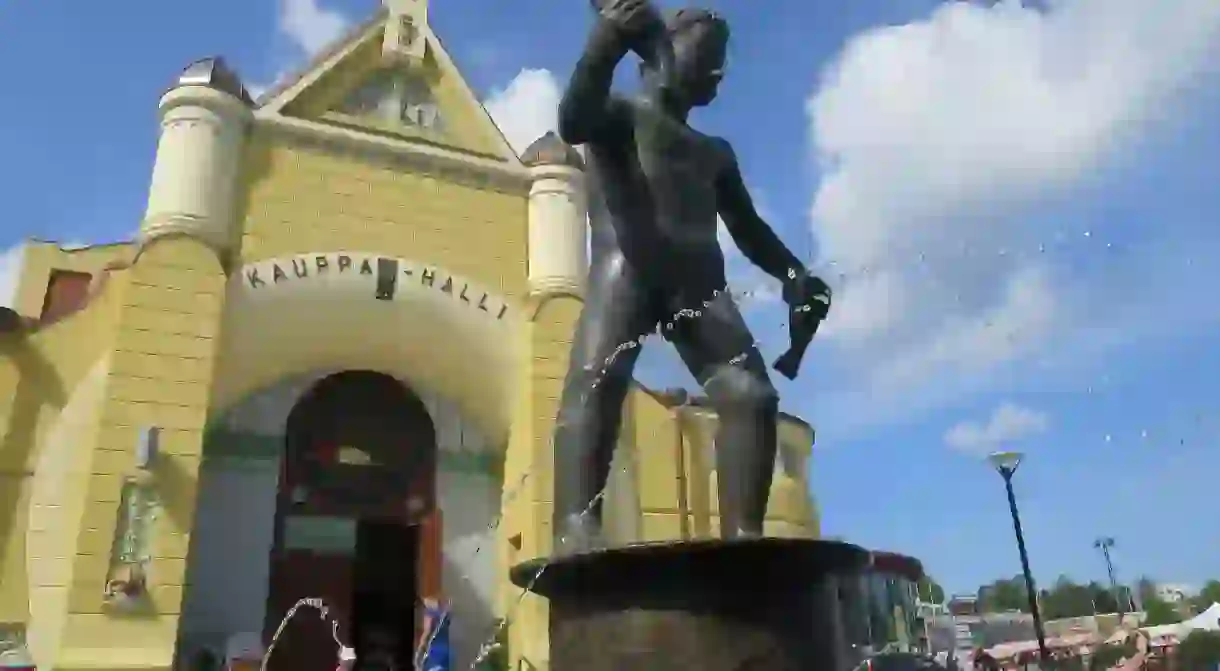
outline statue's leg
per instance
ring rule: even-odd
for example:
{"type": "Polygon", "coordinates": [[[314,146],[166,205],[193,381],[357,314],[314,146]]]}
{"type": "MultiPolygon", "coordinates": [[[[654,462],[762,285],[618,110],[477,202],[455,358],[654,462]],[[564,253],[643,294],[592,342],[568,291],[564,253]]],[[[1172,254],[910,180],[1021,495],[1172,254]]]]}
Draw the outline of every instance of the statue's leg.
{"type": "Polygon", "coordinates": [[[766,364],[730,294],[718,296],[695,317],[678,321],[669,335],[684,362],[703,387],[719,417],[719,425],[715,440],[721,535],[725,538],[761,535],[774,471],[777,445],[778,394],[770,380],[766,364]]]}
{"type": "Polygon", "coordinates": [[[621,260],[608,259],[591,268],[589,287],[573,343],[558,415],[554,440],[555,467],[553,532],[556,552],[582,551],[600,542],[602,506],[598,495],[606,485],[620,426],[623,406],[644,336],[655,331],[657,305],[642,282],[621,260]]]}

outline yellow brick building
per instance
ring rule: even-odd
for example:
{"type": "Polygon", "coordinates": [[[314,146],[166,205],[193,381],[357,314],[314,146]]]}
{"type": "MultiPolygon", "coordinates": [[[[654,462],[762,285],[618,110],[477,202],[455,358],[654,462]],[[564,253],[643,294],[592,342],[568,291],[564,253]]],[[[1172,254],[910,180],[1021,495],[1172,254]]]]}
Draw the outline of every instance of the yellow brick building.
{"type": "MultiPolygon", "coordinates": [[[[159,101],[161,132],[144,221],[135,241],[70,250],[45,242],[28,243],[14,307],[0,316],[0,643],[23,644],[41,671],[163,669],[241,635],[266,638],[295,598],[318,596],[335,606],[345,638],[359,635],[348,620],[371,608],[367,591],[440,596],[453,602],[457,668],[466,668],[500,619],[508,619],[508,653],[536,668],[547,668],[546,603],[514,590],[505,580],[508,565],[549,552],[553,420],[581,294],[586,255],[583,175],[579,155],[551,134],[518,157],[494,125],[428,26],[426,0],[397,0],[320,55],[306,70],[254,102],[219,58],[194,63],[159,101]]],[[[607,534],[617,543],[714,535],[718,529],[712,445],[715,416],[697,402],[640,388],[632,393],[606,502],[607,534]]],[[[807,423],[785,416],[767,532],[816,537],[819,525],[804,476],[814,437],[807,423]]],[[[328,635],[309,615],[284,636],[282,669],[334,668],[328,635]]]]}

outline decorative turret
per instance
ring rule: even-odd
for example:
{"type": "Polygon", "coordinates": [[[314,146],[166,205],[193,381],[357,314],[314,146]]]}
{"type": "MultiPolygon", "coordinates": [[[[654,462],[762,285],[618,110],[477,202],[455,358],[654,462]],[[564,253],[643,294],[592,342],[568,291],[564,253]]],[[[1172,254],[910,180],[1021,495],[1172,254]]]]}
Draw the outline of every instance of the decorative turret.
{"type": "Polygon", "coordinates": [[[185,69],[174,86],[159,101],[161,131],[145,215],[140,232],[141,244],[166,233],[195,235],[217,250],[218,254],[227,254],[238,237],[235,215],[235,198],[244,139],[252,116],[253,101],[237,76],[219,57],[198,60],[185,69]]]}
{"type": "Polygon", "coordinates": [[[554,132],[548,132],[528,147],[522,156],[522,162],[530,170],[533,180],[529,198],[529,280],[532,295],[566,293],[582,297],[587,273],[587,199],[583,158],[575,148],[567,144],[554,132]]]}
{"type": "Polygon", "coordinates": [[[382,54],[385,61],[396,64],[418,65],[425,59],[427,48],[425,33],[427,22],[428,0],[381,0],[387,16],[383,37],[382,54]]]}

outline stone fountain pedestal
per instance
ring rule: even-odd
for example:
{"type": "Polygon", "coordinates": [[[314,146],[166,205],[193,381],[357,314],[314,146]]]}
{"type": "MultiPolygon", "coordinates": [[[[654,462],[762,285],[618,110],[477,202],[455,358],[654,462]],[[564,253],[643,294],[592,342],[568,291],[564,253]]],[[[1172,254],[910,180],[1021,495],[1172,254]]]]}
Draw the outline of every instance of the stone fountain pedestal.
{"type": "Polygon", "coordinates": [[[512,568],[513,583],[550,600],[550,668],[554,671],[803,671],[839,669],[833,594],[828,594],[827,577],[861,571],[868,567],[871,553],[857,546],[841,542],[801,539],[764,538],[743,540],[711,540],[640,544],[561,557],[536,559],[512,568]]]}

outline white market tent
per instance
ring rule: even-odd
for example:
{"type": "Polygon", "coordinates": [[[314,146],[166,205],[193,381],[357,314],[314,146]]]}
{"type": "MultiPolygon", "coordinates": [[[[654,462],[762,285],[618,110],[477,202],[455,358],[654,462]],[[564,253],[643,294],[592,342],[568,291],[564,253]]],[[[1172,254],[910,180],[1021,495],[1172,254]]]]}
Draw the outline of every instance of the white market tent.
{"type": "MultiPolygon", "coordinates": [[[[1175,645],[1195,630],[1220,631],[1220,603],[1213,603],[1208,609],[1189,620],[1178,623],[1139,628],[1141,632],[1148,636],[1154,646],[1175,645]]],[[[1069,635],[1061,638],[1047,639],[1048,648],[1071,649],[1079,648],[1083,650],[1097,644],[1098,640],[1094,633],[1069,635]]],[[[994,646],[988,651],[998,659],[1003,659],[1038,650],[1036,641],[1015,641],[994,646]]],[[[1130,630],[1119,629],[1105,642],[1116,643],[1125,640],[1130,634],[1130,630]]]]}
{"type": "Polygon", "coordinates": [[[1220,603],[1213,603],[1209,608],[1193,618],[1184,622],[1179,625],[1186,631],[1195,630],[1220,631],[1220,603]]]}
{"type": "MultiPolygon", "coordinates": [[[[1152,641],[1154,645],[1160,645],[1178,642],[1195,630],[1214,631],[1220,631],[1220,603],[1213,603],[1209,608],[1189,620],[1177,623],[1140,628],[1152,641]]],[[[1120,640],[1126,636],[1125,632],[1120,631],[1110,638],[1110,642],[1120,640]]]]}

